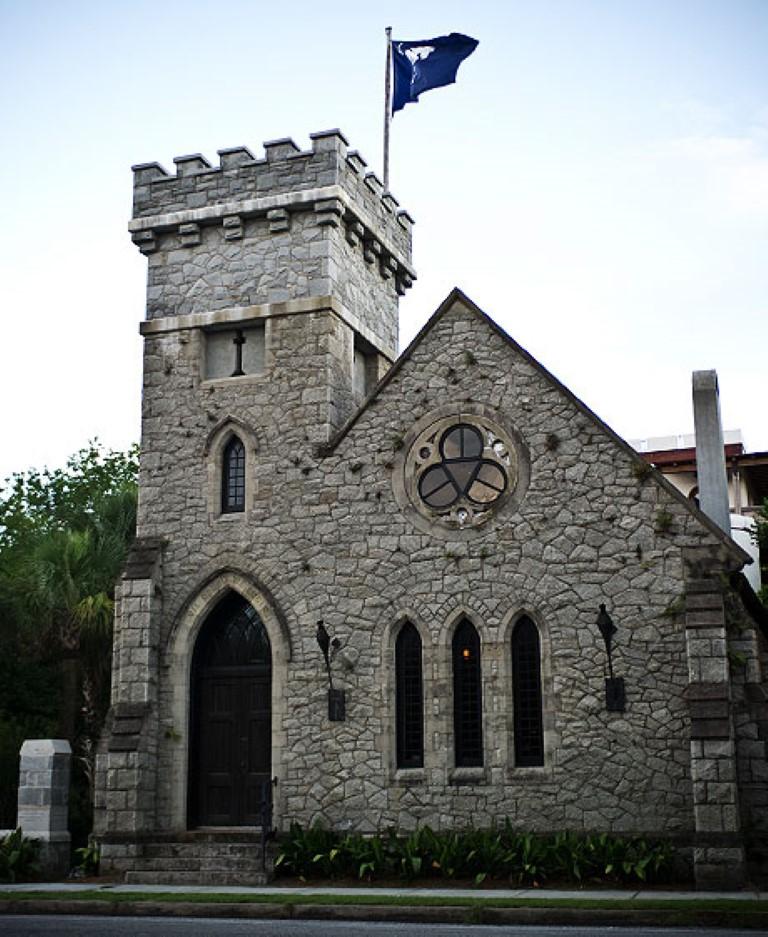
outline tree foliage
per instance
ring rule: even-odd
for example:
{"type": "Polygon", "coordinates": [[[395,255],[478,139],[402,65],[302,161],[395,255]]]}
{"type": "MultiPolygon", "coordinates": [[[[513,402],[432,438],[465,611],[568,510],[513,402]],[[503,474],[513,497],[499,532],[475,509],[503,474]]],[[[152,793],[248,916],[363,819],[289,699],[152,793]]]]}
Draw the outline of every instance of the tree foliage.
{"type": "Polygon", "coordinates": [[[761,507],[758,510],[755,516],[756,526],[754,537],[761,550],[768,551],[768,498],[765,498],[761,507]]]}
{"type": "Polygon", "coordinates": [[[763,585],[758,594],[764,604],[768,607],[768,498],[766,498],[754,517],[756,524],[753,534],[753,538],[759,548],[763,585]]]}
{"type": "Polygon", "coordinates": [[[68,460],[65,468],[23,471],[15,474],[0,487],[0,763],[0,826],[13,824],[18,749],[23,739],[55,734],[69,738],[87,778],[92,776],[94,744],[101,730],[108,703],[114,586],[135,531],[138,460],[137,446],[125,452],[109,451],[94,440],[68,460]]]}
{"type": "Polygon", "coordinates": [[[126,452],[106,450],[95,440],[67,460],[66,468],[21,471],[14,474],[0,486],[0,553],[9,547],[23,544],[26,539],[55,530],[69,529],[80,530],[87,529],[97,516],[106,499],[129,491],[135,495],[138,469],[138,446],[133,446],[126,452]]]}

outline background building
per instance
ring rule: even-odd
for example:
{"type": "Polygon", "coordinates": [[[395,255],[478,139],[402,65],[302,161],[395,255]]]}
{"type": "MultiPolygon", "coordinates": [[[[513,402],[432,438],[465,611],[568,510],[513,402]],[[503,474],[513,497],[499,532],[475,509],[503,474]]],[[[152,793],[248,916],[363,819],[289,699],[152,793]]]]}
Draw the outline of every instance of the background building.
{"type": "MultiPolygon", "coordinates": [[[[744,570],[755,592],[761,588],[763,581],[761,569],[768,561],[761,558],[752,534],[755,528],[752,519],[768,498],[768,452],[746,452],[741,430],[724,431],[725,455],[732,534],[737,543],[752,557],[753,563],[744,570]]],[[[652,437],[629,441],[648,463],[659,469],[666,478],[687,497],[697,500],[698,492],[695,439],[693,433],[684,435],[652,437]]]]}

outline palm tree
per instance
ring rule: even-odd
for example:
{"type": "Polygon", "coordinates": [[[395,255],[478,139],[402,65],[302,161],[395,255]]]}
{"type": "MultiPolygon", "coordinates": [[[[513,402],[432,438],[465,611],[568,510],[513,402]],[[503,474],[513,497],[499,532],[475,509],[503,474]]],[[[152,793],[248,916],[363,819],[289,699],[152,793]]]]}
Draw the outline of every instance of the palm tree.
{"type": "Polygon", "coordinates": [[[78,712],[82,712],[83,732],[91,747],[101,728],[107,705],[107,691],[111,666],[112,623],[114,606],[114,585],[123,563],[135,528],[136,495],[134,489],[126,489],[103,497],[96,503],[84,530],[56,529],[43,533],[28,554],[21,571],[25,606],[37,633],[56,644],[61,655],[62,681],[62,701],[59,727],[63,737],[74,741],[78,726],[78,712]]]}

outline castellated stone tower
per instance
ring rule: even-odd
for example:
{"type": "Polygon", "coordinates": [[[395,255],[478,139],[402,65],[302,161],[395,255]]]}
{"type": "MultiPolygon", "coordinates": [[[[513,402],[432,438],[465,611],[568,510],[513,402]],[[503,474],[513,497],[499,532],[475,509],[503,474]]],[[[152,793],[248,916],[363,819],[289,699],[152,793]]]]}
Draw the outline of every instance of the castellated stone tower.
{"type": "MultiPolygon", "coordinates": [[[[260,429],[260,438],[251,440],[265,469],[277,437],[284,454],[291,445],[297,454],[329,439],[387,370],[397,354],[398,299],[412,283],[410,215],[403,211],[337,129],[311,135],[312,150],[302,152],[290,138],[266,142],[264,159],[256,159],[246,147],[221,150],[218,168],[198,154],[175,158],[177,174],[172,177],[157,162],[134,165],[134,210],[130,228],[133,241],[148,258],[147,321],[142,324],[145,346],[140,533],[169,533],[167,523],[158,525],[157,510],[175,519],[207,513],[194,494],[207,488],[193,483],[200,466],[200,446],[214,448],[218,430],[233,420],[260,429]]],[[[212,504],[219,485],[214,477],[207,486],[212,504]]]]}
{"type": "MultiPolygon", "coordinates": [[[[323,448],[390,367],[397,353],[399,297],[412,283],[410,218],[337,130],[312,134],[312,149],[302,152],[289,138],[265,143],[265,158],[257,159],[244,147],[219,151],[220,165],[214,168],[200,154],[175,158],[176,176],[154,162],[134,166],[133,241],[148,258],[147,312],[141,330],[145,340],[138,537],[117,590],[111,713],[97,765],[96,831],[109,834],[103,843],[105,861],[123,867],[142,852],[137,838],[151,831],[173,831],[202,822],[197,806],[200,747],[189,741],[190,660],[198,625],[192,629],[189,656],[172,648],[179,621],[191,604],[208,612],[200,591],[215,576],[216,597],[257,590],[267,604],[278,579],[307,575],[312,543],[296,524],[324,510],[318,461],[323,448]],[[292,572],[287,575],[280,564],[287,556],[292,572]]],[[[290,660],[291,639],[282,618],[252,599],[272,629],[276,660],[290,660]]],[[[260,800],[272,777],[268,758],[255,779],[249,774],[247,798],[260,800]]],[[[239,823],[260,823],[241,790],[239,823]]],[[[307,634],[314,635],[316,610],[303,609],[307,634]]],[[[278,711],[284,694],[274,682],[278,711]]]]}

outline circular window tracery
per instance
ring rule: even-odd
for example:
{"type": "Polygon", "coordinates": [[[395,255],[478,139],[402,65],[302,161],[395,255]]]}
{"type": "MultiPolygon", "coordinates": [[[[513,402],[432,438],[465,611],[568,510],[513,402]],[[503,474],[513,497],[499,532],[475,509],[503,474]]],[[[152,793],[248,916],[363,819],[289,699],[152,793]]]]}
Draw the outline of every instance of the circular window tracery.
{"type": "MultiPolygon", "coordinates": [[[[422,472],[418,481],[419,495],[427,506],[438,511],[449,508],[463,498],[478,506],[491,505],[507,488],[507,476],[498,451],[506,452],[505,447],[491,445],[492,458],[484,458],[484,440],[481,432],[477,427],[467,423],[460,423],[450,427],[443,432],[439,442],[440,462],[431,465],[422,472]]],[[[418,454],[428,460],[431,454],[430,446],[423,446],[418,454]]]]}
{"type": "Polygon", "coordinates": [[[436,419],[420,431],[416,430],[404,459],[404,492],[413,507],[437,534],[442,527],[447,535],[448,531],[476,532],[503,504],[518,487],[520,472],[519,444],[513,436],[505,431],[494,421],[479,414],[463,413],[436,419]]]}

